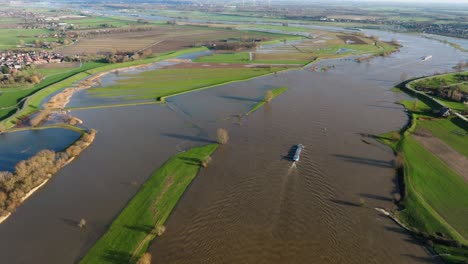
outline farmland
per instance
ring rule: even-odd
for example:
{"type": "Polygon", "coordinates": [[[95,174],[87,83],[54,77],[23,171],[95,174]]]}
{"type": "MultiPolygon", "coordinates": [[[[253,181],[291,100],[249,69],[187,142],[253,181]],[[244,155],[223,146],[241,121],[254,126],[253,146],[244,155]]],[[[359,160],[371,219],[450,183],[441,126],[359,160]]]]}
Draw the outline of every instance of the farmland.
{"type": "Polygon", "coordinates": [[[267,40],[277,39],[286,37],[283,35],[258,32],[246,32],[235,30],[228,30],[205,27],[166,25],[157,25],[159,26],[146,27],[145,30],[119,33],[114,33],[104,34],[82,38],[76,44],[65,47],[60,50],[61,53],[66,55],[83,54],[99,54],[120,51],[136,51],[145,49],[149,49],[154,53],[160,53],[190,47],[199,46],[228,39],[255,38],[263,38],[267,40]]]}

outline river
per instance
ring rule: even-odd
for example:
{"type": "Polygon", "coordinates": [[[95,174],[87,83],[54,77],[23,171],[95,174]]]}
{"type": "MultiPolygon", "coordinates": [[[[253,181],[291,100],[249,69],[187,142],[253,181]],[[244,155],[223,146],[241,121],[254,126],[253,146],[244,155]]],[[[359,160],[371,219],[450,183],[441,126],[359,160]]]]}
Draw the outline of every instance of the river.
{"type": "Polygon", "coordinates": [[[448,70],[467,55],[437,41],[410,35],[379,32],[368,32],[386,38],[397,38],[404,46],[399,53],[360,64],[348,59],[321,61],[322,65],[335,65],[334,69],[324,73],[313,72],[308,69],[293,70],[170,98],[167,104],[71,111],[89,127],[97,129],[98,133],[94,143],[28,200],[6,221],[0,225],[0,255],[10,263],[69,263],[77,261],[103,233],[148,176],[173,154],[193,146],[211,142],[217,127],[227,127],[232,140],[217,151],[210,166],[195,179],[168,220],[166,233],[151,244],[150,250],[156,263],[432,263],[437,262],[420,244],[394,223],[376,211],[374,207],[393,208],[392,195],[397,189],[392,163],[393,155],[390,149],[368,139],[370,144],[363,142],[360,133],[376,134],[398,129],[408,121],[401,106],[393,103],[404,96],[390,91],[392,85],[399,82],[403,73],[407,76],[420,76],[448,70]],[[217,120],[236,113],[246,112],[269,88],[288,86],[288,91],[247,118],[222,122],[217,120]],[[295,167],[284,158],[293,144],[305,144],[305,151],[295,167]],[[80,218],[86,218],[88,225],[83,230],[76,227],[80,218]],[[421,58],[431,53],[432,59],[422,63],[421,58]]]}

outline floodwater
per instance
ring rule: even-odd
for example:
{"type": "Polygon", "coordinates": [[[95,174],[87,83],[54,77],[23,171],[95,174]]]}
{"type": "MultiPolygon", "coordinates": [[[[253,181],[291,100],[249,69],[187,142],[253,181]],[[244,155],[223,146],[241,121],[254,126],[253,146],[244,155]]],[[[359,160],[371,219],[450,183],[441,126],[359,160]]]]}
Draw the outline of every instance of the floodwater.
{"type": "MultiPolygon", "coordinates": [[[[127,104],[149,102],[154,102],[155,99],[137,100],[130,100],[119,96],[99,97],[91,95],[89,88],[75,92],[67,107],[73,108],[77,108],[97,106],[106,106],[120,104],[127,104]]],[[[100,83],[92,87],[98,89],[101,87],[106,87],[118,84],[119,81],[130,78],[146,71],[154,71],[161,68],[177,64],[177,62],[163,60],[165,61],[156,62],[143,67],[133,67],[121,69],[117,71],[110,72],[104,75],[100,79],[100,83]]],[[[177,56],[176,59],[185,60],[194,60],[199,57],[212,54],[212,51],[203,51],[201,52],[196,52],[177,56]]]]}
{"type": "Polygon", "coordinates": [[[40,151],[46,149],[57,151],[62,151],[79,138],[81,134],[73,130],[57,128],[49,128],[51,129],[35,130],[30,130],[7,133],[0,134],[0,171],[14,171],[15,166],[19,161],[28,159],[40,151]]]}
{"type": "Polygon", "coordinates": [[[232,140],[217,151],[210,166],[195,179],[168,220],[166,233],[151,244],[150,249],[155,263],[434,263],[438,262],[426,250],[393,222],[379,214],[374,207],[393,208],[392,195],[397,189],[392,162],[393,154],[389,149],[370,139],[363,141],[359,133],[376,134],[398,129],[408,121],[403,108],[393,103],[403,96],[388,91],[403,76],[420,76],[448,70],[467,55],[439,42],[409,35],[380,33],[385,38],[396,38],[405,46],[400,53],[359,64],[349,59],[322,61],[321,66],[336,65],[330,71],[323,73],[313,72],[309,69],[294,70],[170,98],[168,104],[71,111],[88,126],[99,130],[95,142],[27,201],[6,221],[0,225],[0,255],[10,263],[75,263],[103,233],[148,176],[173,154],[194,146],[211,142],[217,127],[227,127],[232,140]],[[267,89],[288,86],[288,91],[247,118],[220,119],[245,112],[261,98],[267,89]],[[292,146],[300,143],[306,146],[300,161],[294,165],[284,158],[292,146]],[[88,225],[83,230],[76,227],[80,218],[86,218],[88,225]],[[421,57],[432,54],[434,59],[422,62],[421,57]]]}

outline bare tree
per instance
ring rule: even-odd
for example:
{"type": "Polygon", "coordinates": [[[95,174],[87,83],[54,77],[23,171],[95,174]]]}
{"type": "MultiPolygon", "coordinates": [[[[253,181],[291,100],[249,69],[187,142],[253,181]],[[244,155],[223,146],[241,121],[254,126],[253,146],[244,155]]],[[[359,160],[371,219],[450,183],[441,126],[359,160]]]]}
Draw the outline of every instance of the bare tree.
{"type": "Polygon", "coordinates": [[[81,218],[78,224],[78,227],[82,228],[86,226],[86,220],[83,218],[81,218]]]}
{"type": "Polygon", "coordinates": [[[268,90],[265,95],[264,100],[264,101],[268,103],[271,102],[271,101],[274,97],[273,92],[270,90],[268,90]]]}
{"type": "Polygon", "coordinates": [[[151,264],[151,260],[152,258],[151,254],[147,252],[148,253],[146,253],[138,260],[137,264],[151,264]]]}
{"type": "Polygon", "coordinates": [[[218,128],[217,133],[217,142],[220,144],[225,144],[229,141],[229,137],[228,132],[226,129],[222,128],[218,128]]]}
{"type": "Polygon", "coordinates": [[[398,169],[402,168],[404,165],[404,157],[402,153],[400,152],[398,152],[396,156],[394,164],[395,164],[395,168],[398,169]]]}

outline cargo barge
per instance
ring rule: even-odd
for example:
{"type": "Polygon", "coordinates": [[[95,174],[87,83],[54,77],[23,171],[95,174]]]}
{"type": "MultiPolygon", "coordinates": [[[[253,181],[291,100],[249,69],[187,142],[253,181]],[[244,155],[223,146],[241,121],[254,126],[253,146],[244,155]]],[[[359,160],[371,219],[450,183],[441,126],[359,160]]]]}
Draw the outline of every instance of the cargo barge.
{"type": "Polygon", "coordinates": [[[299,161],[301,152],[303,148],[303,146],[304,145],[301,144],[297,145],[297,147],[295,153],[293,157],[293,161],[299,161]]]}

